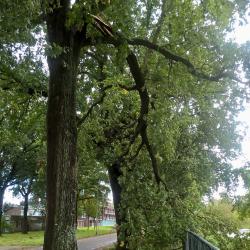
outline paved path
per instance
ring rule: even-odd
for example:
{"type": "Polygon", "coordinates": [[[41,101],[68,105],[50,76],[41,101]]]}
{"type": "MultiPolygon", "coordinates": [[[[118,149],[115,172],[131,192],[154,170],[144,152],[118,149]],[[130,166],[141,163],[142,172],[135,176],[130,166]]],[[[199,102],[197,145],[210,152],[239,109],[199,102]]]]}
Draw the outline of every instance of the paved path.
{"type": "Polygon", "coordinates": [[[98,236],[96,237],[86,238],[78,241],[78,250],[92,250],[100,248],[111,245],[116,242],[116,234],[110,234],[108,235],[98,236]]]}
{"type": "MultiPolygon", "coordinates": [[[[111,245],[116,242],[116,234],[107,234],[109,235],[105,235],[87,238],[79,240],[78,241],[78,250],[91,250],[100,249],[103,247],[111,245]]],[[[35,248],[23,247],[0,247],[0,250],[42,250],[42,247],[35,248]]]]}

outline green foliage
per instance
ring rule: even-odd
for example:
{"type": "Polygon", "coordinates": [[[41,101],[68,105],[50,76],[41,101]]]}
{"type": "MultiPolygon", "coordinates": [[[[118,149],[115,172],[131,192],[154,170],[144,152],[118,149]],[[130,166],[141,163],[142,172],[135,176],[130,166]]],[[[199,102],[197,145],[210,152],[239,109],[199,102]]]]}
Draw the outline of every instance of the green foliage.
{"type": "Polygon", "coordinates": [[[241,216],[235,208],[233,202],[227,199],[223,199],[221,200],[212,202],[207,205],[206,206],[203,212],[206,219],[207,220],[206,224],[211,223],[214,225],[211,227],[205,226],[203,225],[204,228],[201,228],[201,234],[205,236],[207,240],[218,246],[221,249],[228,249],[232,250],[237,249],[243,249],[247,250],[249,247],[249,239],[247,235],[242,235],[239,230],[244,227],[246,220],[243,222],[241,216]],[[206,230],[203,229],[206,228],[206,230]]]}
{"type": "Polygon", "coordinates": [[[101,211],[101,205],[96,199],[92,198],[88,199],[87,199],[83,202],[84,210],[85,214],[89,217],[96,218],[100,215],[101,211]]]}
{"type": "MultiPolygon", "coordinates": [[[[237,197],[236,206],[240,215],[242,219],[244,219],[248,218],[248,219],[250,223],[250,178],[249,163],[247,163],[247,166],[243,169],[240,170],[242,179],[243,179],[244,183],[244,187],[246,188],[247,192],[244,196],[237,197]]],[[[246,228],[250,225],[248,224],[249,225],[245,226],[246,228]]]]}
{"type": "MultiPolygon", "coordinates": [[[[191,229],[201,234],[224,249],[244,249],[242,238],[230,239],[226,234],[237,231],[239,224],[238,218],[227,204],[222,203],[205,206],[202,201],[204,195],[209,195],[221,184],[229,189],[237,180],[237,174],[232,168],[231,162],[240,152],[241,135],[237,128],[238,124],[237,115],[243,108],[243,103],[249,96],[249,87],[236,81],[239,69],[243,68],[249,79],[249,43],[241,47],[226,38],[227,32],[232,30],[237,14],[242,18],[249,5],[246,1],[207,0],[203,1],[140,1],[130,0],[126,1],[114,0],[112,1],[79,1],[72,5],[68,4],[66,28],[77,34],[86,24],[88,38],[94,40],[94,45],[82,48],[77,83],[77,96],[76,111],[79,121],[86,115],[85,119],[78,132],[78,183],[79,211],[84,207],[86,213],[93,217],[97,215],[101,204],[109,192],[107,170],[117,159],[123,158],[120,182],[122,189],[122,203],[120,209],[126,220],[121,227],[121,238],[125,238],[125,232],[129,232],[129,245],[131,249],[160,249],[181,247],[185,236],[185,230],[191,229]],[[139,92],[129,89],[135,84],[126,62],[126,58],[131,50],[136,55],[146,80],[150,101],[149,113],[146,118],[148,136],[163,184],[156,186],[148,151],[145,146],[139,148],[141,141],[139,137],[133,139],[141,107],[139,92]],[[193,74],[193,70],[172,59],[166,59],[156,51],[154,53],[145,47],[128,45],[127,42],[135,37],[148,39],[193,64],[195,68],[209,76],[225,71],[228,75],[217,81],[209,81],[193,74]],[[115,48],[109,44],[98,44],[101,33],[93,27],[92,15],[99,15],[111,26],[114,37],[122,42],[115,48]]],[[[43,35],[46,31],[40,21],[39,1],[2,1],[1,6],[0,35],[3,39],[0,45],[0,114],[0,141],[1,158],[6,162],[1,171],[1,177],[10,172],[9,166],[17,161],[20,170],[16,178],[25,180],[35,173],[37,179],[34,184],[35,195],[44,200],[46,155],[44,148],[44,116],[47,99],[40,95],[42,91],[47,91],[47,77],[41,58],[46,54],[53,58],[59,57],[66,49],[57,44],[45,45],[43,35]],[[37,150],[24,153],[23,148],[31,143],[37,150]],[[33,95],[27,95],[33,89],[33,95]]],[[[45,14],[61,7],[58,1],[44,1],[45,14]]],[[[241,205],[242,214],[249,214],[249,195],[243,198],[241,205]]]]}
{"type": "Polygon", "coordinates": [[[55,58],[59,56],[63,53],[64,53],[64,50],[66,50],[59,45],[54,43],[55,44],[49,45],[48,45],[45,51],[46,51],[47,56],[49,56],[53,58],[55,58]]]}

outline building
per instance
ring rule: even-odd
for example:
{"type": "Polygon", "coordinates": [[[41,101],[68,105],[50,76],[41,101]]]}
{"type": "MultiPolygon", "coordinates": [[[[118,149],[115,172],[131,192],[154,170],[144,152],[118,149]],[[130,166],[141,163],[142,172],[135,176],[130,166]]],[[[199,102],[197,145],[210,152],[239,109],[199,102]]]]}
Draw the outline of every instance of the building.
{"type": "MultiPolygon", "coordinates": [[[[107,201],[105,205],[101,208],[101,214],[99,218],[95,218],[89,217],[89,218],[85,215],[79,216],[77,220],[77,227],[85,227],[98,225],[103,226],[113,226],[116,224],[115,213],[113,203],[107,201]]],[[[9,226],[5,231],[12,232],[18,232],[22,231],[23,215],[23,206],[17,205],[13,205],[13,206],[6,208],[4,212],[4,216],[6,221],[9,226]]],[[[45,226],[45,216],[40,215],[38,211],[31,207],[30,207],[28,211],[29,231],[44,230],[45,226]]]]}
{"type": "MultiPolygon", "coordinates": [[[[8,216],[12,216],[12,215],[16,216],[20,215],[18,216],[23,216],[23,206],[19,205],[13,205],[10,207],[8,207],[4,209],[5,211],[4,210],[4,215],[8,216]]],[[[34,207],[29,206],[28,213],[27,215],[30,216],[41,216],[40,212],[33,208],[34,207]]]]}
{"type": "MultiPolygon", "coordinates": [[[[10,232],[18,232],[22,231],[23,215],[23,206],[17,205],[6,208],[4,212],[4,217],[8,227],[6,227],[5,231],[10,232]]],[[[45,217],[40,215],[36,210],[31,207],[28,211],[28,213],[29,231],[33,231],[44,230],[45,226],[45,217]]]]}
{"type": "Polygon", "coordinates": [[[105,226],[112,226],[116,224],[115,212],[114,208],[113,203],[109,202],[107,202],[105,206],[103,208],[102,215],[102,219],[100,223],[100,225],[105,226]]]}
{"type": "Polygon", "coordinates": [[[77,227],[82,227],[95,226],[96,224],[102,226],[114,226],[116,223],[114,205],[113,207],[113,203],[110,202],[108,200],[101,210],[101,214],[100,217],[95,219],[96,218],[89,217],[89,218],[85,215],[78,217],[77,222],[77,227]]]}

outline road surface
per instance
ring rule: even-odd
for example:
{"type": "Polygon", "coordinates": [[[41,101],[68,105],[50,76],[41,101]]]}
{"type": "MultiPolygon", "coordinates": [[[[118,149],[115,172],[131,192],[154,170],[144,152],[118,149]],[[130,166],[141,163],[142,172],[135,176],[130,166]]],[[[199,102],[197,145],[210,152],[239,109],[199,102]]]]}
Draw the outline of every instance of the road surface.
{"type": "Polygon", "coordinates": [[[108,234],[110,235],[106,235],[94,237],[82,239],[78,241],[78,250],[92,250],[100,248],[111,245],[116,242],[116,234],[108,234]]]}
{"type": "MultiPolygon", "coordinates": [[[[100,249],[103,247],[111,245],[116,242],[116,234],[107,234],[109,235],[105,235],[87,238],[79,240],[78,241],[78,250],[93,250],[100,249]]],[[[42,247],[35,248],[25,247],[1,247],[0,245],[0,250],[42,250],[42,247]]]]}

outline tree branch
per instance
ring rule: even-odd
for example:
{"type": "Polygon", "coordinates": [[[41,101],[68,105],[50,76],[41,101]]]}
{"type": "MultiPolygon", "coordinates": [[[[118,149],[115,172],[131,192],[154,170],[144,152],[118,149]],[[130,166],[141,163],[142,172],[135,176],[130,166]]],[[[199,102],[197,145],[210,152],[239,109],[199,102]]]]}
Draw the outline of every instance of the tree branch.
{"type": "MultiPolygon", "coordinates": [[[[162,26],[164,22],[166,14],[166,10],[167,0],[163,0],[161,8],[161,13],[159,18],[158,19],[157,23],[155,25],[156,29],[152,31],[152,34],[150,39],[152,42],[152,43],[156,44],[159,36],[161,32],[162,26]]],[[[153,51],[150,49],[148,49],[145,54],[144,59],[143,68],[142,66],[145,76],[148,72],[148,62],[149,62],[153,51]]]]}
{"type": "Polygon", "coordinates": [[[130,157],[130,161],[132,161],[137,158],[137,157],[139,154],[141,150],[144,145],[144,143],[142,140],[135,153],[135,154],[130,157]]]}
{"type": "Polygon", "coordinates": [[[116,47],[122,44],[126,43],[129,45],[138,46],[142,46],[155,51],[159,53],[165,57],[166,59],[181,63],[187,68],[189,73],[201,79],[212,81],[217,81],[224,77],[231,77],[230,73],[225,71],[224,67],[217,73],[213,75],[211,74],[207,74],[203,72],[198,69],[187,59],[181,56],[177,55],[169,50],[151,42],[147,40],[139,38],[129,39],[118,37],[114,38],[105,36],[107,37],[98,37],[93,40],[94,39],[88,39],[88,42],[85,43],[89,45],[106,44],[111,44],[115,46],[116,47]]]}
{"type": "Polygon", "coordinates": [[[8,74],[5,72],[1,70],[0,69],[0,74],[2,74],[2,76],[0,78],[1,81],[8,83],[4,86],[0,86],[1,89],[4,90],[8,91],[9,90],[15,90],[16,92],[15,85],[13,88],[9,85],[14,84],[18,84],[18,89],[16,90],[27,94],[32,96],[36,94],[38,94],[42,96],[43,97],[47,98],[48,96],[47,90],[41,88],[39,89],[32,88],[26,85],[28,85],[32,86],[34,84],[31,82],[24,81],[13,74],[8,74]],[[20,83],[20,88],[19,86],[20,83]]]}
{"type": "Polygon", "coordinates": [[[144,75],[141,70],[137,59],[134,53],[132,52],[128,55],[127,60],[128,64],[132,75],[135,81],[137,91],[139,92],[140,100],[141,100],[140,115],[139,115],[137,127],[136,127],[134,136],[136,137],[140,134],[142,140],[142,144],[145,144],[150,158],[156,182],[157,182],[158,185],[162,181],[159,173],[157,161],[154,154],[147,135],[147,118],[149,110],[149,95],[146,86],[144,75]]]}
{"type": "Polygon", "coordinates": [[[157,161],[151,145],[150,144],[147,133],[146,129],[141,131],[142,142],[146,145],[147,151],[148,151],[152,166],[154,175],[156,180],[157,184],[163,183],[163,181],[160,176],[157,161]]]}
{"type": "Polygon", "coordinates": [[[156,43],[159,36],[161,32],[162,26],[164,22],[166,15],[166,6],[168,1],[167,0],[163,0],[162,2],[161,9],[161,13],[159,18],[156,24],[155,25],[156,29],[152,32],[151,40],[152,38],[153,43],[156,43]]]}
{"type": "Polygon", "coordinates": [[[222,78],[230,75],[223,69],[221,71],[214,75],[209,75],[196,69],[194,65],[187,59],[178,55],[177,55],[170,51],[162,47],[147,40],[136,38],[131,40],[127,40],[128,44],[133,45],[138,45],[146,47],[155,51],[161,54],[167,59],[173,60],[173,61],[182,63],[182,64],[186,66],[189,72],[193,75],[199,78],[211,81],[217,81],[222,78]]]}
{"type": "Polygon", "coordinates": [[[103,91],[103,93],[99,99],[90,106],[90,107],[84,116],[78,120],[77,125],[77,127],[81,126],[85,121],[91,113],[94,108],[95,107],[99,104],[101,104],[103,102],[106,95],[106,91],[105,93],[106,90],[111,88],[112,86],[113,85],[109,85],[105,87],[101,90],[102,93],[103,91]]]}
{"type": "Polygon", "coordinates": [[[131,86],[127,86],[125,85],[119,84],[119,87],[128,91],[132,91],[136,90],[136,85],[131,86]]]}

